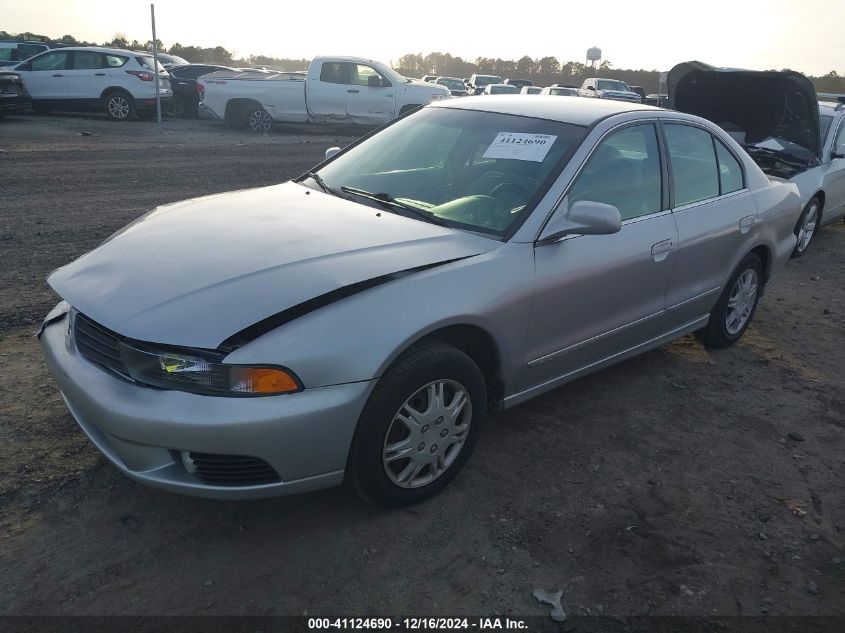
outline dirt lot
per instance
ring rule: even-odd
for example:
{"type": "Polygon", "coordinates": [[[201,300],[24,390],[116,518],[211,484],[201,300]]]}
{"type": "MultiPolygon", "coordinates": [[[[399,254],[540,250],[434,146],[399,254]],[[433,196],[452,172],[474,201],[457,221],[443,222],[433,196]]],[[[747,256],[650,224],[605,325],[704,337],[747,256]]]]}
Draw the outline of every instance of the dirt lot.
{"type": "Polygon", "coordinates": [[[496,417],[461,476],[439,497],[409,510],[388,512],[364,505],[344,489],[265,501],[229,503],[193,499],[139,487],[108,465],[73,423],[43,365],[32,331],[55,301],[44,281],[47,274],[155,205],[201,194],[283,181],[318,161],[326,147],[350,141],[349,129],[317,134],[288,131],[257,138],[202,122],[168,122],[160,132],[150,123],[116,124],[100,119],[11,117],[0,125],[0,506],[0,614],[504,614],[548,614],[530,595],[535,588],[564,589],[563,605],[568,614],[651,614],[674,615],[845,614],[845,224],[822,230],[806,258],[792,262],[767,293],[746,336],[733,349],[708,353],[691,337],[572,384],[496,417]]]}

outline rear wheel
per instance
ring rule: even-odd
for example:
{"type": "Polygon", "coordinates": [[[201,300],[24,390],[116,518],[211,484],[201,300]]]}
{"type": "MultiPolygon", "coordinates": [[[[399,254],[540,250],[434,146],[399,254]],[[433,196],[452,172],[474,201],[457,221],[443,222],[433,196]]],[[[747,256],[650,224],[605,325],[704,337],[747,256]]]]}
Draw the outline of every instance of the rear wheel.
{"type": "Polygon", "coordinates": [[[354,435],[347,465],[348,481],[364,500],[385,507],[400,507],[419,502],[439,492],[456,476],[470,456],[484,421],[486,406],[486,390],[483,376],[473,361],[459,350],[443,343],[434,342],[410,351],[399,359],[386,371],[373,391],[363,411],[354,435]]]}
{"type": "Polygon", "coordinates": [[[106,114],[114,120],[123,121],[135,118],[136,111],[135,110],[134,99],[127,93],[123,91],[113,91],[106,94],[104,98],[104,109],[106,114]]]}
{"type": "Polygon", "coordinates": [[[806,206],[799,219],[795,229],[795,233],[797,238],[797,242],[792,254],[792,258],[798,258],[805,254],[815,233],[819,226],[821,211],[821,204],[818,197],[813,197],[806,206]]]}
{"type": "Polygon", "coordinates": [[[710,319],[706,327],[696,332],[696,336],[708,347],[717,348],[725,348],[739,340],[750,323],[755,312],[763,286],[763,267],[760,258],[754,253],[749,253],[742,261],[735,271],[710,314],[710,319]]]}
{"type": "Polygon", "coordinates": [[[273,121],[269,114],[260,106],[254,106],[246,109],[245,121],[246,126],[255,133],[268,134],[272,128],[273,121]]]}

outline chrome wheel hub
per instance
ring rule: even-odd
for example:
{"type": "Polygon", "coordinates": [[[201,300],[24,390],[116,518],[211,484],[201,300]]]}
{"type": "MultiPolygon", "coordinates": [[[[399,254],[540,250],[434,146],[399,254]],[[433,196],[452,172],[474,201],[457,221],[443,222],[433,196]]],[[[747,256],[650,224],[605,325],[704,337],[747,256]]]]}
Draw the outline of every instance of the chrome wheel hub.
{"type": "Polygon", "coordinates": [[[758,289],[758,276],[756,270],[748,269],[743,272],[736,281],[731,291],[727,306],[727,311],[725,319],[725,324],[728,334],[734,335],[741,331],[748,321],[756,304],[758,289]]]}
{"type": "Polygon", "coordinates": [[[813,203],[807,210],[802,219],[799,229],[797,247],[799,252],[803,252],[809,244],[812,238],[817,226],[819,210],[817,205],[813,203]]]}
{"type": "Polygon", "coordinates": [[[453,464],[465,443],[472,418],[472,406],[468,392],[460,383],[452,380],[438,380],[425,385],[408,398],[395,414],[388,429],[383,446],[383,465],[388,478],[397,485],[404,488],[418,488],[431,482],[441,475],[453,464]]]}

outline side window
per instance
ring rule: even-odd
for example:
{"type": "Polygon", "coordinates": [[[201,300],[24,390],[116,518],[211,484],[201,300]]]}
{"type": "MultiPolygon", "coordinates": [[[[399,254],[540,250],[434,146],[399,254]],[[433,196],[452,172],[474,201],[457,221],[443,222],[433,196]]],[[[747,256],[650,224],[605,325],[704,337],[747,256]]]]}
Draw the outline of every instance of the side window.
{"type": "Polygon", "coordinates": [[[109,54],[105,54],[105,67],[110,68],[115,68],[123,66],[128,60],[128,58],[123,56],[109,54]]]}
{"type": "Polygon", "coordinates": [[[72,69],[77,70],[98,69],[104,67],[103,62],[103,56],[101,53],[92,51],[74,51],[72,54],[73,64],[72,69]]]}
{"type": "Polygon", "coordinates": [[[337,62],[324,62],[322,65],[320,77],[320,81],[328,83],[341,84],[346,84],[344,68],[345,63],[337,62]]]}
{"type": "Polygon", "coordinates": [[[720,193],[725,194],[740,190],[744,187],[743,173],[741,165],[729,150],[717,139],[714,138],[719,169],[720,193]]]}
{"type": "Polygon", "coordinates": [[[369,77],[375,77],[379,79],[379,84],[382,86],[386,86],[390,84],[373,68],[369,66],[360,64],[350,64],[351,68],[351,71],[348,85],[369,86],[369,77]]]}
{"type": "Polygon", "coordinates": [[[64,51],[52,51],[33,58],[30,63],[33,71],[40,71],[63,70],[67,69],[68,63],[68,52],[64,51]]]}
{"type": "Polygon", "coordinates": [[[19,55],[19,59],[24,60],[49,49],[46,45],[30,44],[19,44],[18,47],[19,55]]]}
{"type": "Polygon", "coordinates": [[[662,187],[661,166],[655,127],[650,123],[626,127],[610,135],[596,148],[568,194],[569,207],[580,199],[610,204],[618,208],[623,220],[630,219],[662,211],[662,187]]]}
{"type": "Polygon", "coordinates": [[[708,199],[719,195],[719,182],[718,169],[712,136],[707,130],[687,125],[668,124],[664,126],[674,186],[674,206],[678,207],[708,199]]]}

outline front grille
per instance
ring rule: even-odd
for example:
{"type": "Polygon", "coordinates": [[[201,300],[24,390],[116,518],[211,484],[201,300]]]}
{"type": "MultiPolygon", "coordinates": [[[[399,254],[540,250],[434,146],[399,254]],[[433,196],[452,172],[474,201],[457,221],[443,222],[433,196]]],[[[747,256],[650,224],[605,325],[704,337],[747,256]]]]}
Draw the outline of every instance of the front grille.
{"type": "Polygon", "coordinates": [[[196,470],[196,475],[203,483],[219,486],[249,486],[276,483],[281,481],[280,477],[268,463],[259,458],[233,455],[220,455],[190,452],[189,456],[196,470]]]}
{"type": "Polygon", "coordinates": [[[74,317],[73,329],[76,346],[82,356],[91,362],[127,377],[129,373],[121,357],[119,345],[122,337],[103,326],[98,324],[82,314],[77,312],[74,317]]]}

